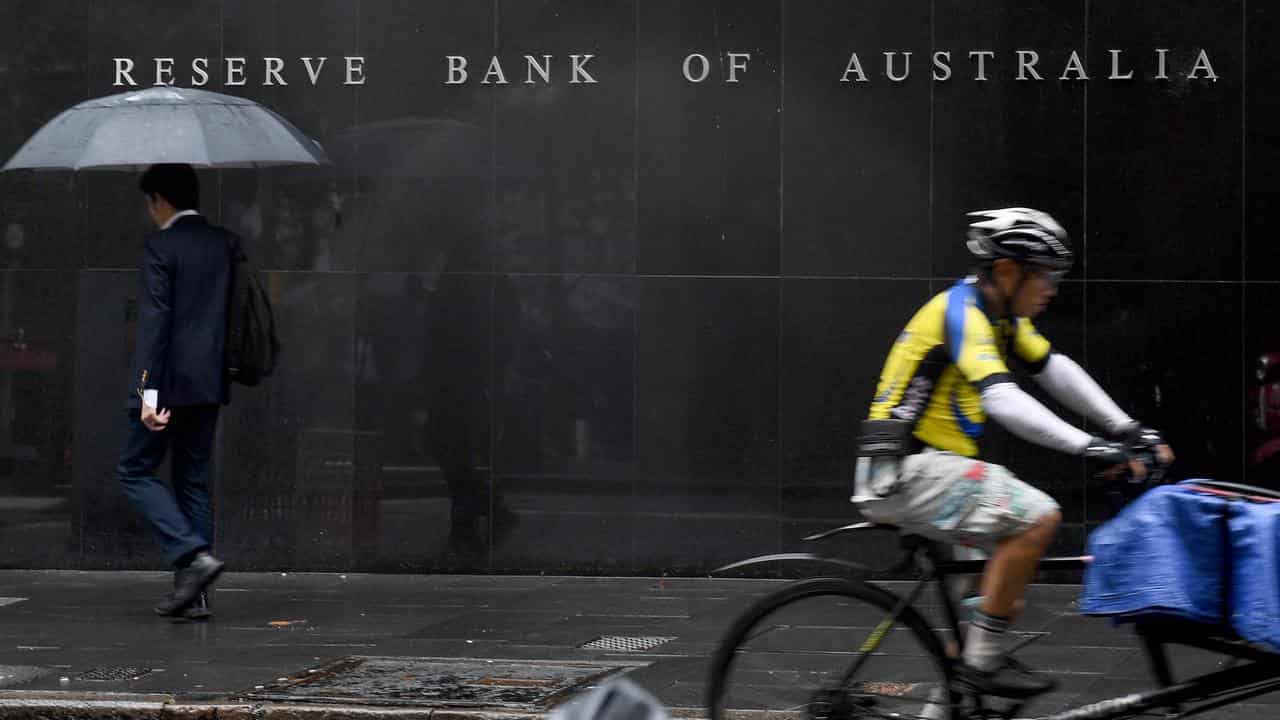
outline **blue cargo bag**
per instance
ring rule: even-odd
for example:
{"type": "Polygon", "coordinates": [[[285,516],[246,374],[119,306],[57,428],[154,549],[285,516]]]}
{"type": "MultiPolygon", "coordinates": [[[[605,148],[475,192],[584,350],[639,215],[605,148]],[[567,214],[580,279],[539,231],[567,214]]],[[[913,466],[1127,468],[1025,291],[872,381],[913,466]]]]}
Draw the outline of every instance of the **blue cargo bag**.
{"type": "Polygon", "coordinates": [[[1169,618],[1213,624],[1226,622],[1225,592],[1228,564],[1227,501],[1221,497],[1200,493],[1182,484],[1155,487],[1126,506],[1117,516],[1094,531],[1087,544],[1094,561],[1087,567],[1080,609],[1082,614],[1111,616],[1122,621],[1169,618]]]}
{"type": "Polygon", "coordinates": [[[1231,623],[1242,639],[1265,646],[1273,652],[1280,652],[1280,554],[1277,549],[1280,542],[1280,503],[1232,502],[1230,516],[1230,535],[1232,554],[1232,580],[1230,594],[1231,623]]]}

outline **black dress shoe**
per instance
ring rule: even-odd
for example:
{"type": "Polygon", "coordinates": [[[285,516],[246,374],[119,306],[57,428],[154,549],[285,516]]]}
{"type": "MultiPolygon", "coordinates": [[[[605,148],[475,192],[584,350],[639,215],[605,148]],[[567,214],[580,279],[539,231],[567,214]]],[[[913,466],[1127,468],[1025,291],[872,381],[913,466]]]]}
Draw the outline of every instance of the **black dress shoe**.
{"type": "MultiPolygon", "coordinates": [[[[162,616],[169,616],[173,614],[174,592],[172,589],[162,601],[158,602],[153,608],[155,614],[162,616]]],[[[185,572],[185,568],[180,568],[174,571],[173,584],[173,588],[176,589],[179,583],[181,575],[185,572]]]]}
{"type": "Polygon", "coordinates": [[[214,581],[218,578],[225,568],[225,563],[204,552],[200,552],[189,566],[179,571],[175,577],[175,586],[171,595],[154,608],[158,615],[170,616],[184,616],[184,611],[193,605],[214,581]]]}
{"type": "Polygon", "coordinates": [[[956,664],[954,677],[956,689],[966,693],[1016,699],[1025,699],[1048,692],[1056,688],[1058,684],[1056,680],[1037,673],[1013,658],[1005,657],[1001,662],[990,670],[979,670],[963,663],[956,664]]]}

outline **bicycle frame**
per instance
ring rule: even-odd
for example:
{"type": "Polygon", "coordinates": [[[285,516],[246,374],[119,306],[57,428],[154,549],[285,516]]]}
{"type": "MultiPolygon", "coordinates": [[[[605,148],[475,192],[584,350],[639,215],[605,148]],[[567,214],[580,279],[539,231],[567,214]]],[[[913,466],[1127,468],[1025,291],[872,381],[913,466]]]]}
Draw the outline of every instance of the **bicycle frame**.
{"type": "MultiPolygon", "coordinates": [[[[1280,657],[1188,628],[1186,624],[1134,624],[1146,653],[1151,671],[1161,688],[1100,701],[1051,715],[1039,716],[1034,720],[1114,720],[1169,707],[1181,717],[1187,717],[1233,702],[1280,689],[1280,657]],[[1181,683],[1175,683],[1166,650],[1168,644],[1185,644],[1222,653],[1237,659],[1253,660],[1250,664],[1196,677],[1181,683]],[[1182,704],[1204,702],[1209,704],[1184,710],[1178,707],[1182,704]]],[[[957,574],[977,574],[983,571],[985,562],[976,560],[962,561],[937,559],[941,552],[937,545],[926,541],[913,553],[921,575],[907,597],[918,597],[928,583],[936,583],[948,628],[954,639],[958,653],[963,653],[963,635],[959,629],[959,619],[955,603],[947,589],[947,578],[957,574]]],[[[1089,557],[1048,557],[1041,561],[1041,568],[1083,569],[1089,557]]],[[[1021,709],[1022,703],[1015,703],[1001,715],[1011,717],[1021,709]]],[[[894,622],[894,617],[884,620],[886,627],[894,622]]]]}
{"type": "MultiPolygon", "coordinates": [[[[1226,628],[1208,628],[1189,623],[1165,622],[1134,623],[1159,689],[1096,702],[1033,720],[1113,720],[1165,708],[1173,709],[1181,717],[1188,717],[1248,698],[1280,690],[1280,656],[1233,639],[1226,628]],[[1224,654],[1232,659],[1229,668],[1176,682],[1165,647],[1176,643],[1224,654]],[[1205,703],[1185,710],[1179,706],[1187,703],[1205,703]],[[1246,665],[1234,666],[1240,660],[1248,661],[1246,665]]],[[[964,648],[957,607],[946,585],[951,576],[982,574],[986,562],[982,560],[944,560],[941,545],[918,536],[902,536],[903,553],[892,567],[878,569],[850,561],[805,553],[791,553],[760,556],[722,567],[716,573],[758,564],[796,561],[815,562],[839,569],[843,574],[914,569],[919,573],[911,589],[900,596],[901,600],[890,615],[877,624],[859,650],[841,685],[848,683],[874,651],[903,610],[913,605],[930,583],[936,583],[946,622],[959,658],[964,648]]],[[[1083,569],[1090,559],[1086,556],[1043,558],[1039,566],[1043,569],[1083,569]]],[[[878,529],[898,531],[897,527],[866,523],[857,523],[804,538],[813,541],[844,533],[878,529]]],[[[1013,703],[1006,711],[983,710],[980,697],[976,712],[958,717],[1013,717],[1021,708],[1022,702],[1013,703]]],[[[938,637],[943,647],[947,647],[946,638],[938,637]]]]}
{"type": "MultiPolygon", "coordinates": [[[[1159,689],[1100,701],[1051,715],[1038,717],[1034,720],[1113,720],[1164,708],[1174,709],[1178,717],[1189,717],[1238,701],[1280,690],[1280,656],[1233,638],[1230,629],[1200,626],[1194,623],[1171,621],[1134,622],[1134,629],[1141,642],[1159,689]],[[1231,658],[1231,665],[1226,669],[1175,682],[1167,651],[1168,645],[1184,645],[1223,654],[1231,658]],[[1204,703],[1184,710],[1181,704],[1204,703]],[[1246,665],[1234,666],[1240,660],[1248,661],[1246,665]]],[[[929,582],[936,582],[948,627],[959,649],[963,650],[963,638],[959,630],[958,614],[946,582],[948,577],[959,574],[981,574],[986,564],[980,560],[941,560],[941,546],[927,539],[904,537],[904,550],[921,574],[909,596],[915,599],[929,582]]],[[[1040,563],[1040,569],[1083,569],[1090,560],[1088,556],[1043,558],[1040,563]]]]}

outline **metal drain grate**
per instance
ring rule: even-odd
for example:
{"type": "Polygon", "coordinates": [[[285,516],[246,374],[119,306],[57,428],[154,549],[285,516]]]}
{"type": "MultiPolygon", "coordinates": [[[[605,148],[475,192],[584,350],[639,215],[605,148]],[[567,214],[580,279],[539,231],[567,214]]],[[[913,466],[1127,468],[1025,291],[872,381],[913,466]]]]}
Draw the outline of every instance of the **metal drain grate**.
{"type": "Polygon", "coordinates": [[[363,705],[389,705],[491,707],[528,711],[545,711],[567,696],[626,668],[628,663],[589,663],[352,656],[258,686],[243,696],[249,699],[297,702],[342,703],[358,702],[363,705]]]}
{"type": "Polygon", "coordinates": [[[643,652],[675,639],[677,637],[657,636],[601,636],[579,647],[589,649],[598,649],[619,652],[643,652]]]}
{"type": "Polygon", "coordinates": [[[91,669],[77,676],[77,680],[92,681],[116,681],[135,680],[152,672],[152,668],[125,666],[106,666],[91,669]]]}

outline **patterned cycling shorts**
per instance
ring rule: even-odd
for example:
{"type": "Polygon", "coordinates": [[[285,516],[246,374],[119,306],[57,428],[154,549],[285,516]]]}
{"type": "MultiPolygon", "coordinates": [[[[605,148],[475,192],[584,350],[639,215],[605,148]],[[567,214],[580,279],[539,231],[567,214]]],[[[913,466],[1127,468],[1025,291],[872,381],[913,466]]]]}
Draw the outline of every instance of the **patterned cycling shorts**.
{"type": "Polygon", "coordinates": [[[873,522],[897,525],[905,531],[942,542],[991,550],[1003,539],[1024,533],[1045,516],[1059,509],[1057,502],[1043,492],[1020,480],[1004,467],[944,451],[928,450],[901,459],[897,482],[890,487],[877,487],[883,494],[860,492],[855,501],[862,515],[873,522]]]}

